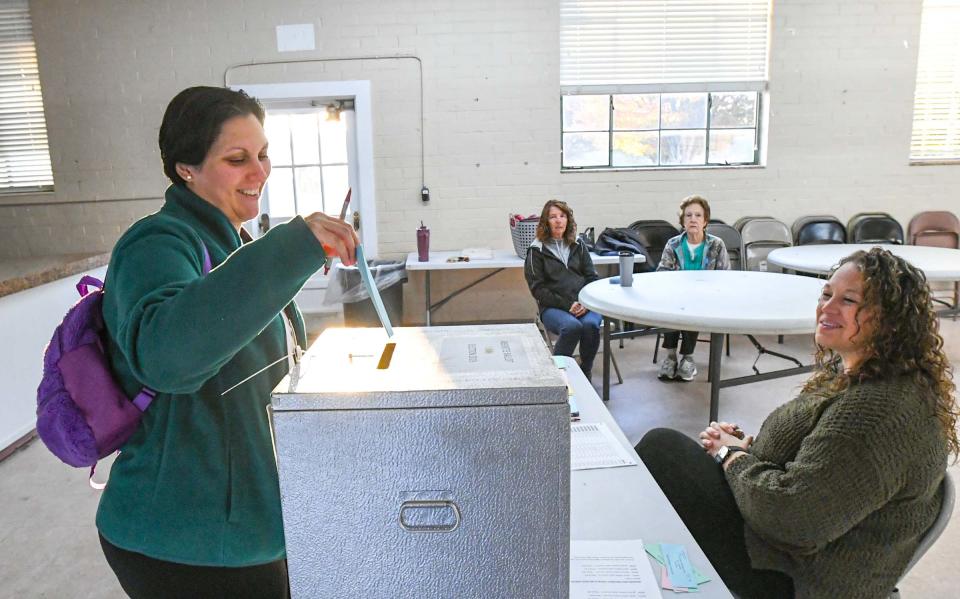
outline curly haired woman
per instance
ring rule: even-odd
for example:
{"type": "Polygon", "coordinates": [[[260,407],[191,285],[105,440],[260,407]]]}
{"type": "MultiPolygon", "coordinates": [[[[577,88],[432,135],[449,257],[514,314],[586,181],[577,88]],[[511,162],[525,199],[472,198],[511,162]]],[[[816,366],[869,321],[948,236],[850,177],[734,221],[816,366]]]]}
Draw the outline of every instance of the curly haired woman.
{"type": "Polygon", "coordinates": [[[958,455],[957,415],[952,377],[924,274],[887,250],[876,248],[846,257],[825,284],[816,310],[817,369],[798,396],[769,414],[755,438],[743,435],[735,424],[715,422],[701,433],[699,443],[673,430],[651,430],[635,448],[728,586],[742,597],[885,597],[892,591],[923,536],[939,513],[948,454],[958,455]]]}

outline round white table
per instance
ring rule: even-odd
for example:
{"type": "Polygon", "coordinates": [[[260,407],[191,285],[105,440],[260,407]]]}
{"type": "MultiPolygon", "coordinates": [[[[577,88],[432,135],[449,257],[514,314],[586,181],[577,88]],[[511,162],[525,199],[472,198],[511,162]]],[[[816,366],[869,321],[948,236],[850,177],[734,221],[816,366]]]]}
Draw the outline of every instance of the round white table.
{"type": "Polygon", "coordinates": [[[602,279],[586,286],[580,291],[579,300],[585,307],[604,316],[603,399],[609,399],[609,344],[611,336],[610,321],[616,319],[657,327],[684,330],[696,330],[711,334],[709,366],[711,389],[710,420],[717,420],[720,388],[808,372],[811,366],[804,366],[721,381],[720,374],[723,335],[728,334],[766,335],[807,334],[815,331],[815,309],[824,282],[819,279],[786,274],[746,271],[665,271],[635,275],[632,288],[611,284],[609,279],[602,279]]]}
{"type": "Polygon", "coordinates": [[[960,281],[960,250],[947,248],[924,246],[885,244],[824,244],[795,246],[776,249],[768,254],[768,262],[793,270],[818,274],[829,274],[841,259],[858,250],[868,250],[874,247],[881,247],[906,260],[925,273],[928,281],[960,281]]]}

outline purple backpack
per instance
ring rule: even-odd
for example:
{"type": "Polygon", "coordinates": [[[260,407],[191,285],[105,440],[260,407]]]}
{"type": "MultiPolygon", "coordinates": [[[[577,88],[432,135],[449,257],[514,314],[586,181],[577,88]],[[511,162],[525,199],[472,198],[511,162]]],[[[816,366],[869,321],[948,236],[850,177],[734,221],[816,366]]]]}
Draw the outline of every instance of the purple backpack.
{"type": "MultiPolygon", "coordinates": [[[[152,402],[155,392],[145,386],[131,402],[115,379],[105,353],[106,331],[102,314],[103,282],[91,276],[84,276],[76,286],[81,298],[67,313],[55,332],[45,351],[43,373],[37,396],[37,432],[49,450],[64,462],[75,467],[91,467],[91,485],[94,468],[98,460],[118,450],[136,430],[142,415],[152,402]]],[[[203,246],[203,275],[211,271],[211,262],[207,249],[203,246]]]]}

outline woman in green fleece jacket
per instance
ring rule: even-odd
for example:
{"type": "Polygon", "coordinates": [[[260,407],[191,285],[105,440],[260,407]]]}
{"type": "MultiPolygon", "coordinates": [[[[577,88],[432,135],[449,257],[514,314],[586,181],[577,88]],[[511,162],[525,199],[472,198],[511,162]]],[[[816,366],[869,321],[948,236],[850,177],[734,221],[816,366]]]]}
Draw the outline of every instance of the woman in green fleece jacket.
{"type": "Polygon", "coordinates": [[[816,310],[817,369],[797,397],[769,414],[755,438],[743,435],[735,424],[716,421],[701,433],[699,443],[675,431],[660,429],[649,432],[635,448],[728,586],[741,597],[887,598],[940,510],[948,453],[958,454],[957,415],[951,372],[924,275],[909,263],[878,247],[846,257],[825,285],[816,310]]]}
{"type": "Polygon", "coordinates": [[[327,261],[324,245],[350,265],[355,259],[356,236],[349,225],[317,213],[275,227],[253,242],[240,225],[259,215],[259,198],[270,171],[261,105],[246,94],[221,88],[195,87],[180,92],[167,107],[158,137],[165,174],[171,179],[162,209],[134,223],[115,245],[105,283],[103,314],[109,337],[108,352],[115,375],[132,398],[144,385],[157,392],[139,427],[114,462],[96,517],[104,555],[130,597],[286,597],[288,593],[278,482],[265,408],[273,388],[286,373],[292,348],[305,345],[304,323],[292,299],[307,279],[327,261]],[[209,257],[214,269],[203,275],[205,255],[209,257]]]}

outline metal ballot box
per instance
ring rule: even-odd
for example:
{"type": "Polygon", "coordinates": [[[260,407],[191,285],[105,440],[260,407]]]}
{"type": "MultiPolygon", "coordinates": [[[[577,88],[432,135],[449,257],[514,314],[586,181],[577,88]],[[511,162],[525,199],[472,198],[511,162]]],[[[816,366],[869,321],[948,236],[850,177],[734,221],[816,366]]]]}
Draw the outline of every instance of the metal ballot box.
{"type": "Polygon", "coordinates": [[[569,542],[570,421],[567,386],[533,324],[394,329],[395,350],[388,369],[377,368],[387,337],[383,329],[328,329],[315,341],[298,368],[275,389],[270,408],[279,475],[291,592],[295,598],[568,598],[569,542]]]}

